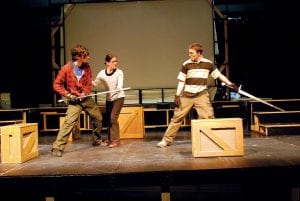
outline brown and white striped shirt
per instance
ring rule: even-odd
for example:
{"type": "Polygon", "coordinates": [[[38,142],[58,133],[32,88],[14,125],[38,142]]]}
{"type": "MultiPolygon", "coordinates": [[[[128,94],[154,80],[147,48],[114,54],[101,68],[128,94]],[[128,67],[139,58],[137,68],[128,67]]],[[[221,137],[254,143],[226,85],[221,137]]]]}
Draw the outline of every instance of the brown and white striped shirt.
{"type": "Polygon", "coordinates": [[[184,96],[192,97],[196,96],[205,90],[207,90],[207,83],[209,75],[210,75],[215,79],[219,77],[221,73],[220,72],[216,67],[210,60],[203,58],[198,62],[194,62],[189,59],[183,63],[181,70],[179,73],[177,78],[181,81],[185,82],[183,93],[184,96]]]}

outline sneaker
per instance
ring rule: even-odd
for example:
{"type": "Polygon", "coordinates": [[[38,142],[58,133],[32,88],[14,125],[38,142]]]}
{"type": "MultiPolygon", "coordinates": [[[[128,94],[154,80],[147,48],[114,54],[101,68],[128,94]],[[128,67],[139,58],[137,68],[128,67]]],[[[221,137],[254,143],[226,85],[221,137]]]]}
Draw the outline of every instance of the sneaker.
{"type": "Polygon", "coordinates": [[[109,146],[109,143],[105,141],[101,141],[101,144],[99,145],[104,146],[109,146]]]}
{"type": "Polygon", "coordinates": [[[164,148],[162,147],[170,146],[170,144],[168,144],[165,140],[161,140],[158,144],[157,142],[157,147],[164,148]]]}
{"type": "Polygon", "coordinates": [[[91,144],[94,146],[101,146],[99,145],[104,146],[108,146],[108,143],[107,143],[101,140],[103,139],[100,138],[98,139],[94,139],[93,143],[91,144]]]}
{"type": "Polygon", "coordinates": [[[112,142],[109,146],[109,148],[114,148],[120,146],[120,143],[118,142],[112,142]]]}
{"type": "Polygon", "coordinates": [[[99,146],[100,145],[102,141],[101,138],[99,139],[94,139],[92,143],[93,146],[99,146]]]}
{"type": "Polygon", "coordinates": [[[54,157],[62,157],[63,153],[63,151],[58,149],[52,149],[51,151],[52,153],[50,154],[54,157]]]}

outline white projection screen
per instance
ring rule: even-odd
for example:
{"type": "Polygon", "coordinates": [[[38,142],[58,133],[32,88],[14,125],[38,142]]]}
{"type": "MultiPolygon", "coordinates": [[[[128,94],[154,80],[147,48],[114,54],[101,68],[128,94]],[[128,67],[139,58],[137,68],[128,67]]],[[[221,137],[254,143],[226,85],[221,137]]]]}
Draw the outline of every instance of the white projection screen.
{"type": "Polygon", "coordinates": [[[112,53],[118,56],[118,67],[124,71],[124,87],[129,87],[138,89],[159,88],[177,88],[177,76],[182,64],[188,57],[188,47],[191,42],[200,42],[204,47],[204,56],[212,61],[214,60],[213,47],[213,20],[212,9],[207,0],[161,0],[159,1],[142,1],[93,3],[75,4],[68,15],[65,18],[65,41],[66,59],[70,61],[70,48],[78,43],[88,47],[90,54],[90,63],[92,67],[93,78],[95,78],[98,72],[104,68],[104,58],[107,53],[112,53]]]}

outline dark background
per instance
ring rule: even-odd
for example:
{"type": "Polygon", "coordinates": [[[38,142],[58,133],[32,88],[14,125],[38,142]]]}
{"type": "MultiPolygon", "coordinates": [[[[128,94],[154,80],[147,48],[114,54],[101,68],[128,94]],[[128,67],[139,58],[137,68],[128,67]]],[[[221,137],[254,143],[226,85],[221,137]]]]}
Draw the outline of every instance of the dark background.
{"type": "MultiPolygon", "coordinates": [[[[244,90],[256,96],[277,99],[300,98],[298,70],[299,23],[298,18],[299,13],[296,1],[246,0],[241,1],[231,0],[215,0],[215,4],[228,19],[228,31],[229,65],[230,79],[238,84],[242,84],[244,90]]],[[[51,17],[55,16],[60,5],[64,3],[72,3],[72,1],[26,0],[16,0],[7,2],[6,12],[1,12],[2,26],[2,45],[1,49],[2,63],[0,85],[0,93],[7,92],[11,93],[11,103],[13,108],[26,107],[35,107],[41,104],[53,104],[51,53],[51,45],[50,41],[51,29],[51,17]]],[[[225,41],[222,42],[223,20],[216,17],[216,24],[219,46],[221,52],[225,41]]],[[[217,64],[221,64],[225,58],[222,54],[216,57],[217,64]]],[[[100,1],[75,1],[79,2],[102,2],[100,1]]]]}

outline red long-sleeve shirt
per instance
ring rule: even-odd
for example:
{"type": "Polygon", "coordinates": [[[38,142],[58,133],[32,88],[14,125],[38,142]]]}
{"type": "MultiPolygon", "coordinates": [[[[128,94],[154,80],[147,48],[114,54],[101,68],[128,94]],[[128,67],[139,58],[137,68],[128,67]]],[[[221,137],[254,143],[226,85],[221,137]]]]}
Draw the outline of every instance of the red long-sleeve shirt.
{"type": "Polygon", "coordinates": [[[79,96],[83,94],[85,95],[89,95],[92,89],[92,76],[91,69],[89,65],[89,64],[84,65],[82,77],[78,81],[74,71],[74,70],[72,66],[72,62],[69,62],[62,67],[57,76],[54,82],[53,87],[54,91],[63,96],[65,96],[69,93],[73,94],[74,95],[79,96]]]}

